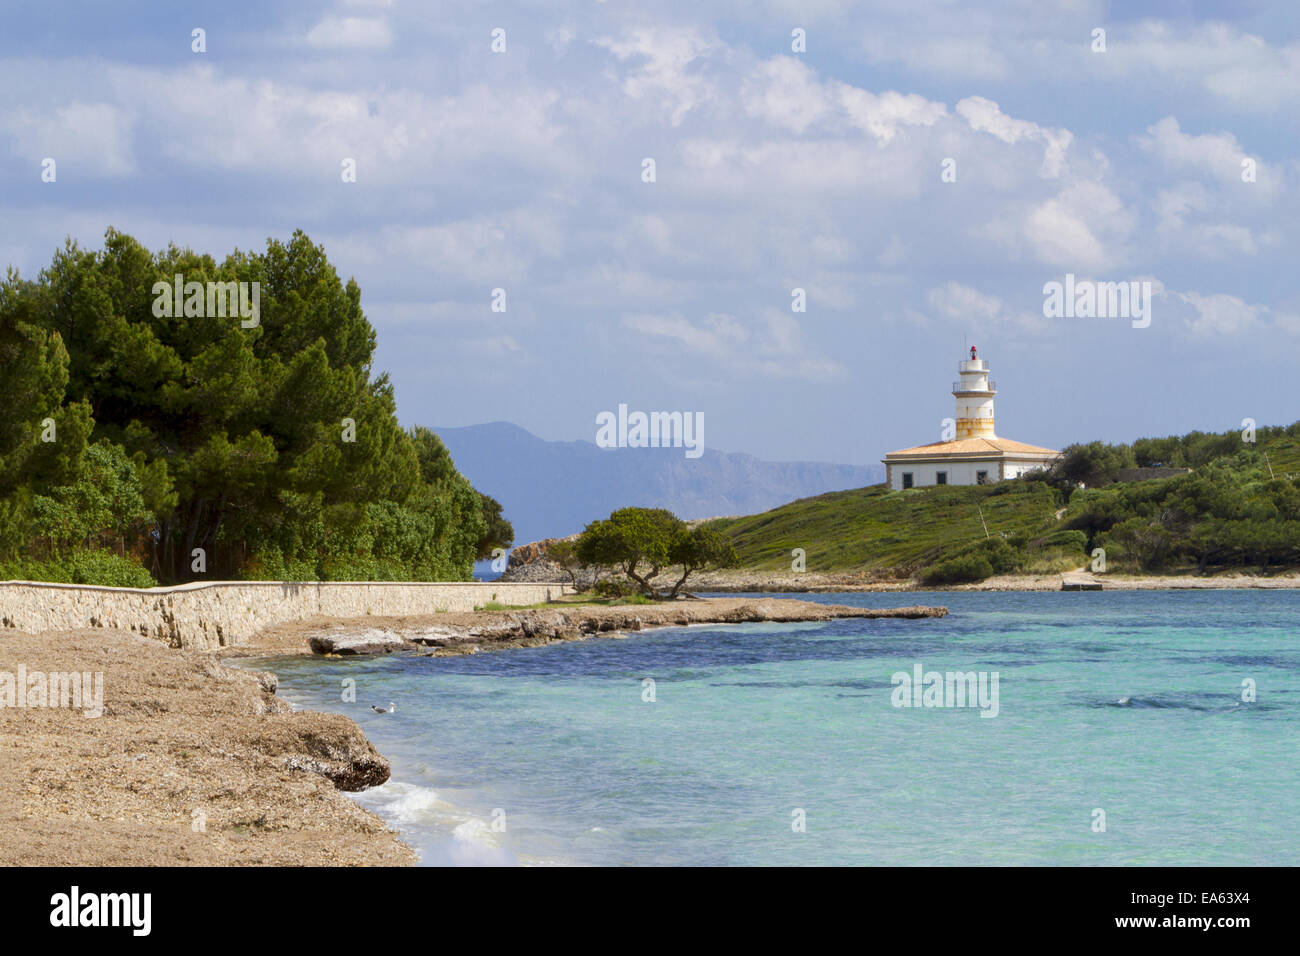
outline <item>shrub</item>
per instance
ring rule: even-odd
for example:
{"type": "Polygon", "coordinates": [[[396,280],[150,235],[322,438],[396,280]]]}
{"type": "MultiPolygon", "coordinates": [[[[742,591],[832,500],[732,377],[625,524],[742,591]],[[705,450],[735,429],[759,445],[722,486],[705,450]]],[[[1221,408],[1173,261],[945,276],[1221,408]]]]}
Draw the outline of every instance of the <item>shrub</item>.
{"type": "Polygon", "coordinates": [[[921,583],[928,585],[967,583],[983,580],[994,574],[994,569],[988,558],[981,554],[968,554],[940,561],[925,571],[921,577],[921,583]]]}
{"type": "Polygon", "coordinates": [[[1054,532],[1043,538],[1040,544],[1042,549],[1057,548],[1064,548],[1079,551],[1086,551],[1087,541],[1087,535],[1082,530],[1070,529],[1054,532]]]}
{"type": "Polygon", "coordinates": [[[147,588],[157,586],[157,582],[147,569],[131,558],[123,557],[108,551],[83,549],[74,551],[59,558],[42,561],[27,559],[18,559],[0,564],[0,580],[28,580],[116,587],[147,588]]]}
{"type": "Polygon", "coordinates": [[[632,594],[637,591],[631,584],[622,579],[615,578],[597,581],[593,587],[592,592],[601,598],[620,598],[632,594]]]}
{"type": "Polygon", "coordinates": [[[1021,557],[1015,548],[1006,540],[1000,537],[995,537],[982,541],[972,552],[987,559],[993,573],[1004,574],[1016,570],[1020,563],[1021,557]]]}

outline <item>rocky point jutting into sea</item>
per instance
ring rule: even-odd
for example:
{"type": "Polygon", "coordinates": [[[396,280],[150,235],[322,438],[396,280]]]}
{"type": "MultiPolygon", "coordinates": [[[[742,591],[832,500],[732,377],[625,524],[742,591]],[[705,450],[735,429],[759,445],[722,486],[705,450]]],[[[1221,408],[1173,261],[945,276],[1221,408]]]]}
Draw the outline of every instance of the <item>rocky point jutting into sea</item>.
{"type": "MultiPolygon", "coordinates": [[[[840,618],[929,618],[946,616],[947,608],[931,606],[872,608],[819,604],[791,599],[769,598],[757,599],[715,598],[680,600],[668,603],[618,606],[558,605],[552,608],[408,616],[286,626],[266,635],[284,653],[308,649],[319,654],[345,655],[405,651],[440,656],[531,646],[596,637],[612,637],[649,628],[700,624],[779,623],[825,621],[840,618]]],[[[247,653],[268,646],[261,642],[240,651],[247,653]]]]}

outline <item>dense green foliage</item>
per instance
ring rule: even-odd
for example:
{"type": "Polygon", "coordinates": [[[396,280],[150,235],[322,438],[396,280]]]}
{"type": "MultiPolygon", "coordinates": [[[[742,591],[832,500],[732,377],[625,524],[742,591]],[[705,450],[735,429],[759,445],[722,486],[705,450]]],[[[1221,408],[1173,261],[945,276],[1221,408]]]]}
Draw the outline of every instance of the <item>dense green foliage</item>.
{"type": "Polygon", "coordinates": [[[1055,486],[1070,503],[1061,525],[1087,536],[1086,549],[1103,548],[1109,566],[1131,571],[1199,570],[1238,568],[1275,569],[1300,565],[1300,422],[1287,426],[1262,427],[1251,433],[1234,431],[1141,439],[1130,445],[1106,445],[1098,442],[1066,448],[1063,461],[1049,472],[1031,479],[1055,486]],[[1188,474],[1158,480],[1115,482],[1119,468],[1163,466],[1194,469],[1188,474]]]}
{"type": "Polygon", "coordinates": [[[1176,478],[1079,490],[1073,493],[1064,524],[1087,534],[1091,546],[1104,548],[1108,563],[1129,569],[1152,571],[1193,566],[1201,570],[1232,567],[1279,568],[1300,564],[1300,480],[1270,476],[1260,453],[1253,451],[1240,451],[1236,455],[1215,460],[1187,475],[1176,478]]]}
{"type": "Polygon", "coordinates": [[[495,499],[480,492],[480,510],[485,522],[485,529],[477,545],[476,558],[480,560],[493,557],[496,550],[508,551],[513,543],[514,532],[511,524],[504,516],[501,504],[495,499]]]}
{"type": "Polygon", "coordinates": [[[607,520],[591,522],[577,540],[574,552],[583,565],[596,568],[614,568],[623,573],[648,596],[656,594],[654,580],[660,572],[671,567],[681,572],[667,595],[676,598],[690,574],[705,567],[727,567],[736,565],[738,558],[732,543],[716,530],[703,527],[692,529],[667,510],[630,507],[614,511],[607,520]]]}
{"type": "Polygon", "coordinates": [[[438,580],[468,578],[475,557],[511,543],[512,533],[496,502],[480,494],[458,473],[440,439],[426,428],[401,429],[388,376],[373,374],[375,332],[361,310],[358,284],[341,281],[322,250],[298,231],[287,244],[269,240],[264,254],[233,252],[222,261],[173,246],[153,255],[130,237],[109,229],[102,252],[83,250],[70,240],[33,282],[10,271],[0,289],[0,389],[11,407],[0,427],[0,575],[115,584],[219,578],[438,580]],[[255,323],[211,309],[157,309],[155,283],[187,282],[258,283],[260,308],[255,323]]]}
{"type": "Polygon", "coordinates": [[[1199,468],[1222,458],[1231,457],[1244,450],[1256,450],[1269,457],[1267,462],[1278,472],[1300,471],[1300,422],[1289,426],[1267,426],[1256,429],[1251,442],[1240,432],[1207,433],[1196,431],[1180,436],[1140,439],[1130,444],[1108,444],[1100,441],[1071,445],[1063,451],[1061,461],[1045,475],[1037,476],[1068,492],[1079,486],[1093,487],[1110,484],[1117,480],[1122,469],[1162,467],[1177,468],[1199,468]]]}
{"type": "Polygon", "coordinates": [[[895,491],[879,486],[803,499],[759,515],[708,523],[735,543],[743,568],[789,570],[793,549],[805,549],[807,570],[916,578],[928,585],[963,583],[1002,573],[1047,573],[1090,565],[1095,548],[1104,549],[1109,571],[1210,571],[1232,568],[1275,570],[1300,565],[1300,422],[1291,426],[1258,428],[1251,443],[1237,431],[1139,440],[1131,445],[1081,444],[1065,449],[1061,462],[1047,472],[989,486],[945,486],[895,491]],[[1121,469],[1159,466],[1194,469],[1187,475],[1139,481],[1115,481],[1121,469]]]}

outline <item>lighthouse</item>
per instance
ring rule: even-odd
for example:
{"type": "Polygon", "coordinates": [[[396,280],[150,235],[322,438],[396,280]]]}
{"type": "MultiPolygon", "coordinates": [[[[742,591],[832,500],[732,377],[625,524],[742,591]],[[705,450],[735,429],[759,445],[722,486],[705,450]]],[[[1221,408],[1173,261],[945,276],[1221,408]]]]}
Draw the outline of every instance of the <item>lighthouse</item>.
{"type": "Polygon", "coordinates": [[[973,345],[958,363],[958,380],[952,383],[952,394],[955,400],[955,432],[947,430],[942,441],[890,452],[882,460],[886,467],[886,483],[890,489],[899,491],[933,485],[959,485],[984,484],[1017,477],[1027,472],[1047,467],[1059,458],[1060,451],[998,437],[995,432],[994,398],[997,393],[996,385],[989,377],[989,366],[973,345]]]}
{"type": "Polygon", "coordinates": [[[959,380],[953,384],[953,392],[956,402],[956,413],[955,418],[957,439],[977,438],[994,438],[994,397],[996,393],[995,383],[990,380],[988,363],[978,357],[977,348],[971,345],[969,359],[958,362],[959,380]]]}

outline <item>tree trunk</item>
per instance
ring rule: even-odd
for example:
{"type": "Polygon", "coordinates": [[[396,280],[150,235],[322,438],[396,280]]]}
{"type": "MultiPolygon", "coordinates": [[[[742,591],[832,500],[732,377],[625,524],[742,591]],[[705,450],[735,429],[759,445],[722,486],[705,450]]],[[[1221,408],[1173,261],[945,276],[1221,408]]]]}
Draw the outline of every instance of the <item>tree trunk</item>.
{"type": "Polygon", "coordinates": [[[685,566],[681,576],[673,586],[670,593],[670,599],[675,600],[678,596],[680,589],[693,569],[685,566]]]}

